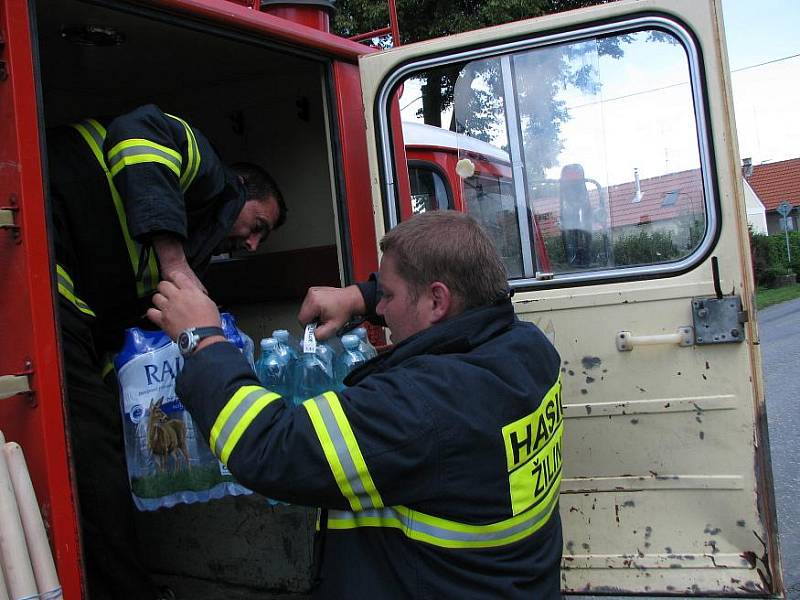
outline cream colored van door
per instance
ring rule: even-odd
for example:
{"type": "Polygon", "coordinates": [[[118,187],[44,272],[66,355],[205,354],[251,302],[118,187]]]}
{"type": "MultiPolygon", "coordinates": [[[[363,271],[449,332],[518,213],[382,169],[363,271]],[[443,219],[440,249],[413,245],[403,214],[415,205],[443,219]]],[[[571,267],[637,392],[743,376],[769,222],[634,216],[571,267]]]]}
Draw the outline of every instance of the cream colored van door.
{"type": "Polygon", "coordinates": [[[782,588],[776,537],[747,228],[719,0],[626,1],[419,43],[361,58],[361,67],[378,237],[402,217],[393,181],[399,180],[391,143],[402,133],[393,129],[388,106],[399,90],[402,119],[456,132],[450,148],[460,158],[458,173],[447,172],[450,183],[461,187],[465,209],[487,227],[506,263],[519,317],[536,323],[552,338],[562,357],[566,425],[560,510],[564,526],[563,589],[568,592],[746,596],[779,594],[782,588]],[[486,157],[466,137],[494,146],[511,163],[511,174],[478,175],[474,166],[486,157]]]}

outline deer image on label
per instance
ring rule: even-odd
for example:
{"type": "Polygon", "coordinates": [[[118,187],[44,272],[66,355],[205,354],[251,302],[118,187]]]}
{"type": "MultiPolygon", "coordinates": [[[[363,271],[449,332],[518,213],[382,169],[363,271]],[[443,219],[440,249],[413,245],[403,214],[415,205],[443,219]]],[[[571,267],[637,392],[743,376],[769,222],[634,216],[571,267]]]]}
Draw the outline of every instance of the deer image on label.
{"type": "Polygon", "coordinates": [[[175,470],[179,469],[182,463],[190,468],[189,454],[186,442],[186,425],[182,420],[171,418],[162,410],[163,397],[151,402],[148,420],[147,435],[148,447],[160,472],[165,470],[170,456],[174,459],[175,470]]]}

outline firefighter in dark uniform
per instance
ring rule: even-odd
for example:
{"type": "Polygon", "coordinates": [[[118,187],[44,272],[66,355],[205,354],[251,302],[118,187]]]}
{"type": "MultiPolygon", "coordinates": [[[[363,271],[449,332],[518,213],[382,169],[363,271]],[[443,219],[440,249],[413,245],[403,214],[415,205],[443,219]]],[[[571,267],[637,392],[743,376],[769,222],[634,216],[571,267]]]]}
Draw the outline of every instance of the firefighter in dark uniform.
{"type": "Polygon", "coordinates": [[[505,270],[488,236],[473,219],[462,213],[438,211],[419,214],[388,233],[380,244],[384,252],[377,281],[344,289],[311,288],[301,309],[300,321],[321,320],[320,337],[332,333],[355,313],[384,317],[395,345],[350,374],[344,391],[323,393],[296,407],[260,386],[239,351],[219,335],[217,309],[188,278],[161,284],[148,315],[181,343],[187,358],[176,389],[217,455],[243,484],[270,497],[321,508],[315,597],[340,599],[411,598],[560,598],[561,527],[558,510],[563,425],[559,354],[536,326],[517,319],[508,292],[505,270]]]}
{"type": "Polygon", "coordinates": [[[68,396],[67,412],[71,451],[75,465],[88,595],[92,599],[122,599],[149,600],[160,597],[140,559],[133,524],[133,509],[125,466],[121,422],[116,385],[107,356],[120,348],[125,328],[141,324],[159,280],[173,278],[178,272],[202,286],[198,279],[214,253],[237,247],[253,251],[285,219],[286,209],[280,192],[268,174],[255,165],[243,164],[224,167],[203,135],[180,118],[166,114],[153,105],[146,105],[104,124],[94,118],[52,130],[48,133],[49,178],[59,297],[59,320],[68,396]]]}

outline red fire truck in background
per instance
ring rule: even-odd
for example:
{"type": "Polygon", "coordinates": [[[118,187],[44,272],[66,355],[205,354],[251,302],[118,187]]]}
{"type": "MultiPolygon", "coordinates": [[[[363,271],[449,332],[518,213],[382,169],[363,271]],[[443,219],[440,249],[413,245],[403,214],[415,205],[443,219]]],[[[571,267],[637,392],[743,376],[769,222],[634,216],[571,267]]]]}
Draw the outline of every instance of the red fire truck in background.
{"type": "MultiPolygon", "coordinates": [[[[281,325],[297,331],[296,312],[309,285],[341,285],[366,278],[378,265],[377,241],[383,233],[415,212],[448,208],[470,212],[489,230],[506,264],[518,315],[537,324],[553,339],[564,361],[565,432],[561,510],[564,528],[563,589],[567,592],[776,597],[782,594],[769,460],[748,244],[719,0],[630,0],[381,51],[329,33],[331,3],[319,0],[0,0],[0,275],[4,299],[0,308],[0,431],[24,448],[66,599],[82,598],[81,554],[69,451],[65,434],[62,373],[54,303],[54,267],[49,236],[45,129],[95,115],[115,115],[149,102],[188,119],[210,138],[226,161],[247,160],[265,165],[278,181],[290,206],[290,219],[254,257],[234,256],[213,263],[208,284],[211,295],[237,317],[240,326],[256,340],[281,325]],[[402,90],[439,72],[456,73],[452,120],[458,132],[406,119],[398,99],[402,90]],[[676,158],[672,166],[644,167],[652,148],[662,159],[667,144],[676,158]],[[564,193],[562,173],[576,175],[580,194],[564,193]],[[580,262],[570,255],[570,239],[584,239],[580,262]],[[647,131],[657,105],[666,125],[647,131]],[[491,125],[473,125],[477,105],[491,125]],[[610,44],[624,51],[612,57],[602,50],[610,44]]],[[[268,508],[263,499],[247,497],[144,513],[137,523],[152,571],[188,598],[307,594],[315,510],[295,506],[268,508]]]]}

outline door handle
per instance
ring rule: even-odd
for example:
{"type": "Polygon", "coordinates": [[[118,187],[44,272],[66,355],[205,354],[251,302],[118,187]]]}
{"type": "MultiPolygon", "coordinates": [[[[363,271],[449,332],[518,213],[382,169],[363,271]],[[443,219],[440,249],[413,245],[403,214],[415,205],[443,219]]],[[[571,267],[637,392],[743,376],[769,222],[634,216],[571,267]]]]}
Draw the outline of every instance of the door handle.
{"type": "Polygon", "coordinates": [[[678,328],[675,333],[667,334],[641,335],[635,336],[629,331],[620,331],[616,336],[616,346],[618,351],[623,352],[629,352],[633,350],[635,346],[658,345],[677,345],[681,347],[686,347],[694,345],[694,331],[692,327],[688,326],[683,326],[678,328]]]}

